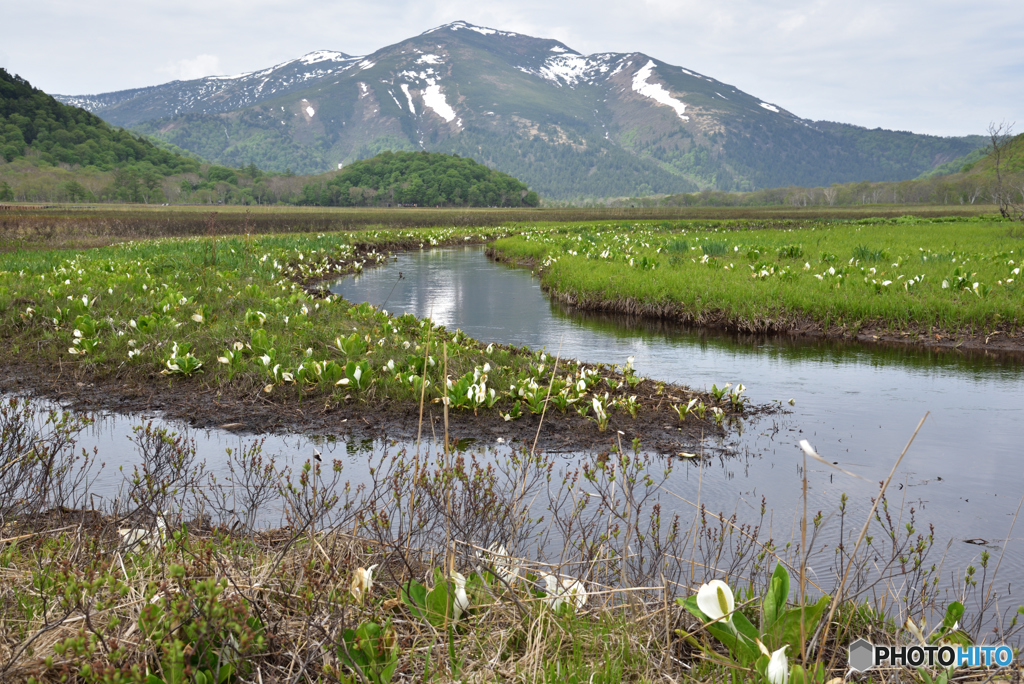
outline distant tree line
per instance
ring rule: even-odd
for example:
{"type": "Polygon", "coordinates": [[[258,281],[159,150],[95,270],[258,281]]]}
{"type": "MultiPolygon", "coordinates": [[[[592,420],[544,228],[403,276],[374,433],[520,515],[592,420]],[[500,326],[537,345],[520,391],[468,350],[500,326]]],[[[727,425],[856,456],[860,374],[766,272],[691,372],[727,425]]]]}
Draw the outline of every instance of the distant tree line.
{"type": "Polygon", "coordinates": [[[328,180],[305,184],[297,204],[324,206],[492,206],[509,207],[538,206],[539,196],[516,178],[463,157],[438,153],[386,151],[372,158],[354,162],[328,180]]]}

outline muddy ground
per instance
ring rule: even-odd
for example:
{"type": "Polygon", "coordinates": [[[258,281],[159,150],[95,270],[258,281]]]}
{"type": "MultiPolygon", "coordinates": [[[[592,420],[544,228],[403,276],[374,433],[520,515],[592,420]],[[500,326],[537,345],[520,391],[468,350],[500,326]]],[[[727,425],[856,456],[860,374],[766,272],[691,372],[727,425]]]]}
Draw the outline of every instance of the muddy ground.
{"type": "MultiPolygon", "coordinates": [[[[443,406],[438,402],[424,404],[421,428],[419,404],[386,400],[366,402],[356,399],[338,402],[321,395],[266,395],[261,386],[242,391],[232,387],[205,387],[200,379],[171,379],[157,374],[146,380],[90,375],[83,367],[67,365],[56,375],[54,369],[8,360],[1,365],[0,393],[51,399],[72,410],[87,412],[112,412],[180,420],[197,429],[221,428],[244,434],[288,433],[402,440],[414,440],[421,429],[423,441],[441,444],[445,430],[443,406]]],[[[685,402],[694,394],[689,389],[644,380],[631,390],[641,405],[636,419],[619,410],[611,412],[605,432],[570,408],[565,414],[553,408],[543,417],[526,412],[517,420],[506,421],[495,411],[450,410],[447,421],[450,442],[467,439],[486,444],[500,441],[532,447],[536,438],[538,450],[554,452],[585,451],[606,452],[620,441],[626,449],[638,437],[644,449],[668,455],[700,453],[703,438],[726,435],[732,422],[783,410],[776,405],[750,406],[741,414],[728,413],[723,426],[716,425],[709,414],[704,421],[691,416],[681,423],[671,404],[685,402]]]]}

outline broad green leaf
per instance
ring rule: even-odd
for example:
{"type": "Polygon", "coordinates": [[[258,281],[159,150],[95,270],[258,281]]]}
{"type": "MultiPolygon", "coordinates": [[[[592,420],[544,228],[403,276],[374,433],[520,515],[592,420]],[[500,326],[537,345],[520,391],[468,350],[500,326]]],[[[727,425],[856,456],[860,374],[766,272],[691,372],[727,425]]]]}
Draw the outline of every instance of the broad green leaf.
{"type": "MultiPolygon", "coordinates": [[[[783,626],[782,635],[782,644],[789,644],[791,653],[801,653],[800,635],[801,607],[795,607],[787,611],[781,620],[783,626]]],[[[807,639],[814,633],[824,611],[829,605],[830,597],[824,596],[816,603],[803,607],[804,627],[804,634],[807,639]]]]}
{"type": "Polygon", "coordinates": [[[733,657],[743,665],[748,666],[757,660],[761,654],[753,639],[757,637],[757,631],[742,614],[737,612],[733,613],[733,624],[740,628],[736,629],[723,622],[713,622],[697,607],[696,596],[692,596],[677,599],[677,603],[701,621],[708,633],[728,648],[733,657]],[[755,635],[750,638],[749,634],[755,635]]]}
{"type": "Polygon", "coordinates": [[[774,570],[768,589],[763,601],[763,632],[769,632],[784,613],[789,594],[790,582],[788,572],[780,562],[774,570]]]}

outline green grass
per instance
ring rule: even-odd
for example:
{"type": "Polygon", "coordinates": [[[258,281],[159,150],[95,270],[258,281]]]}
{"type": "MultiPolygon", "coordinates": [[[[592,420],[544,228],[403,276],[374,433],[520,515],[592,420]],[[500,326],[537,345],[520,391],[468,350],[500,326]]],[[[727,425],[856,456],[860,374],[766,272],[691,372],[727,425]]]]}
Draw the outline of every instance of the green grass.
{"type": "MultiPolygon", "coordinates": [[[[167,239],[133,242],[83,251],[21,251],[0,255],[0,335],[17,360],[75,374],[76,378],[167,385],[222,392],[236,398],[261,396],[279,402],[315,398],[327,406],[419,404],[423,379],[427,382],[422,398],[431,403],[450,393],[452,410],[500,412],[510,419],[543,412],[548,392],[562,414],[596,406],[636,418],[637,407],[629,397],[638,381],[631,369],[608,366],[597,368],[562,359],[553,382],[554,359],[541,350],[490,345],[409,315],[394,315],[366,304],[356,306],[319,288],[319,282],[387,262],[386,250],[488,241],[509,233],[507,228],[464,230],[452,228],[274,236],[167,239]],[[605,376],[618,379],[608,394],[610,383],[598,382],[605,376]],[[448,388],[443,382],[447,362],[448,388]]],[[[729,403],[702,395],[702,401],[731,410],[729,403]]],[[[671,410],[652,395],[648,399],[665,413],[671,410]]],[[[598,422],[598,410],[584,417],[598,422]]],[[[595,426],[603,432],[608,426],[602,421],[595,426]]]]}
{"type": "Polygon", "coordinates": [[[840,324],[854,330],[864,325],[878,325],[895,330],[936,329],[959,332],[1019,331],[1024,323],[1024,285],[1020,274],[1024,241],[1009,234],[1007,223],[984,220],[904,219],[816,222],[793,228],[753,230],[753,226],[697,225],[669,230],[651,224],[626,226],[609,224],[566,227],[558,231],[512,236],[498,240],[493,247],[502,257],[531,259],[541,265],[541,280],[567,300],[586,306],[673,316],[695,322],[715,321],[753,330],[782,329],[808,318],[826,328],[840,324]]]}

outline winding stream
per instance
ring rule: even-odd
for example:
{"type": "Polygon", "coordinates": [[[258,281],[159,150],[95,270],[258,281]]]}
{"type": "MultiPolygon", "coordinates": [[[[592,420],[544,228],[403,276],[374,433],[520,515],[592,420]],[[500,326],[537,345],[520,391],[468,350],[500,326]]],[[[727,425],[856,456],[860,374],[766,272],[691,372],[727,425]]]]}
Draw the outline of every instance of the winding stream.
{"type": "MultiPolygon", "coordinates": [[[[336,282],[331,289],[351,301],[380,305],[394,313],[410,312],[485,341],[527,345],[591,362],[621,363],[633,355],[638,374],[699,388],[742,381],[754,403],[795,400],[786,413],[757,420],[722,446],[729,455],[675,469],[670,485],[675,493],[695,502],[700,478],[700,497],[710,508],[756,521],[763,495],[774,512],[773,537],[792,540],[800,494],[802,455],[798,441],[807,438],[823,457],[864,478],[857,480],[816,463],[809,466],[809,510],[836,511],[841,493],[849,493],[856,526],[860,526],[880,481],[886,477],[926,411],[928,417],[896,473],[888,497],[892,506],[901,504],[904,520],[913,505],[920,530],[929,522],[936,524],[936,560],[948,539],[953,540],[945,562],[958,569],[975,560],[981,547],[964,541],[982,539],[997,557],[1024,492],[1024,368],[1019,361],[822,341],[802,341],[784,337],[708,335],[671,325],[570,311],[548,299],[531,273],[488,261],[480,247],[403,253],[391,265],[336,282]]],[[[1014,532],[1000,577],[1024,580],[1024,526],[1014,532]]]]}

